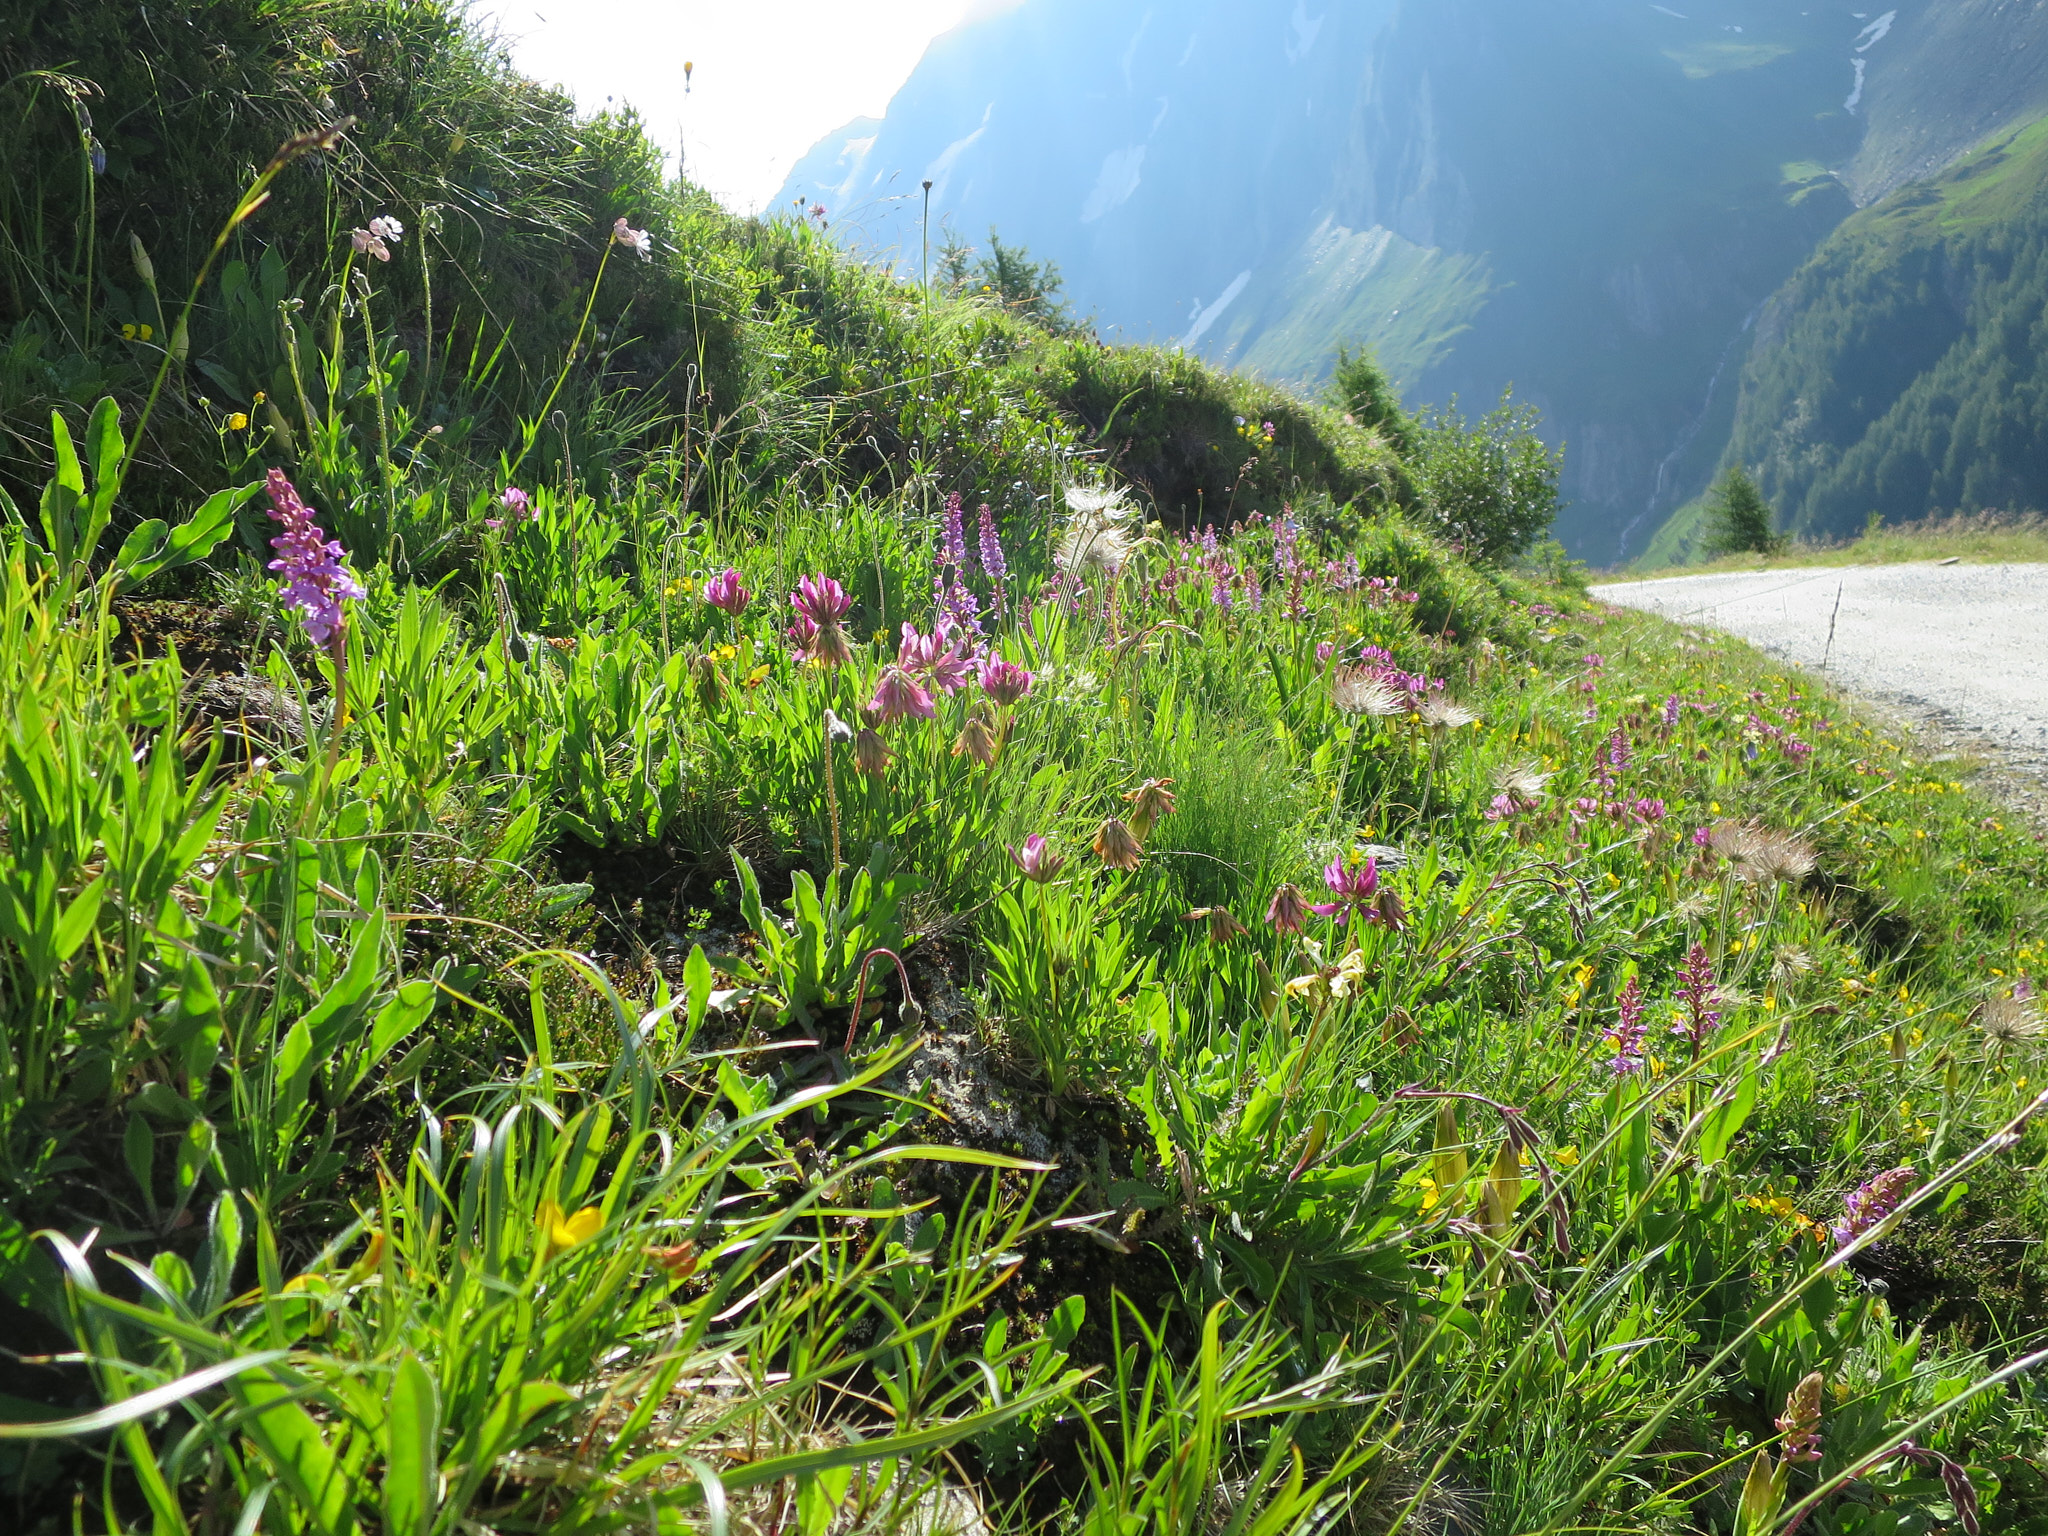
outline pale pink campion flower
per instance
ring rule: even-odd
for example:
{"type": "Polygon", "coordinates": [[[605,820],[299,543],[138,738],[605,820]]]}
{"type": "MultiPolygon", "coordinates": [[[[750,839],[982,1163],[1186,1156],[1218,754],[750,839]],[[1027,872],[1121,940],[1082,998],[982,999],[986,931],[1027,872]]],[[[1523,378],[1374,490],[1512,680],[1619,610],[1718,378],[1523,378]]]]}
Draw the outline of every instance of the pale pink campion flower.
{"type": "Polygon", "coordinates": [[[390,260],[390,252],[383,239],[370,230],[357,228],[349,231],[354,252],[385,262],[390,260]]]}
{"type": "Polygon", "coordinates": [[[907,718],[932,719],[935,714],[935,706],[930,694],[899,666],[888,666],[881,674],[867,709],[881,725],[907,718]]]}
{"type": "Polygon", "coordinates": [[[1043,835],[1033,834],[1026,838],[1021,851],[1015,847],[1006,849],[1012,861],[1028,879],[1036,883],[1045,884],[1056,878],[1065,866],[1066,859],[1052,850],[1043,835]]]}
{"type": "Polygon", "coordinates": [[[1012,707],[1030,693],[1034,680],[1033,673],[992,653],[983,662],[980,670],[979,681],[984,693],[999,706],[1012,707]]]}
{"type": "Polygon", "coordinates": [[[1309,909],[1302,892],[1293,883],[1283,883],[1276,890],[1267,909],[1266,919],[1278,932],[1298,935],[1303,929],[1309,909]]]}
{"type": "Polygon", "coordinates": [[[373,218],[369,223],[368,232],[378,239],[389,242],[397,242],[404,234],[404,227],[397,218],[386,215],[373,218]]]}
{"type": "Polygon", "coordinates": [[[643,229],[637,230],[630,227],[627,219],[622,216],[615,221],[612,236],[614,241],[636,252],[644,262],[651,261],[652,255],[651,233],[643,229]]]}
{"type": "Polygon", "coordinates": [[[743,585],[740,574],[736,569],[730,568],[706,581],[703,594],[704,600],[710,607],[737,618],[751,602],[752,592],[743,585]]]}

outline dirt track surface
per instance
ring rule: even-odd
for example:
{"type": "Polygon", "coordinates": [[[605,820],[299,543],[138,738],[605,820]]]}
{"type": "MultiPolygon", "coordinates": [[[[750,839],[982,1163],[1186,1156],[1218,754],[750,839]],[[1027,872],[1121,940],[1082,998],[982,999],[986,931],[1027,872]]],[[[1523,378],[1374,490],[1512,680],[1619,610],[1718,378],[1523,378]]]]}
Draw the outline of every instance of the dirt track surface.
{"type": "Polygon", "coordinates": [[[1741,636],[1772,656],[1821,675],[1846,691],[1903,708],[1923,722],[1993,744],[2021,769],[2048,776],[2048,565],[1952,565],[1912,564],[1717,574],[1595,586],[1597,599],[1741,636]]]}

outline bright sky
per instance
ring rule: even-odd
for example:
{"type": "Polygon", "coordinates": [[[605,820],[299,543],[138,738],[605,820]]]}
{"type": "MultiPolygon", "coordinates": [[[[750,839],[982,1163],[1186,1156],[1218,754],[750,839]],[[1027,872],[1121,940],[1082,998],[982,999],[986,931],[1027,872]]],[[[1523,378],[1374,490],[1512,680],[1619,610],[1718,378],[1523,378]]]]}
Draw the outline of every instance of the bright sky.
{"type": "Polygon", "coordinates": [[[583,110],[601,110],[609,97],[634,105],[673,161],[679,139],[686,147],[689,174],[736,211],[756,212],[775,195],[791,166],[823,136],[856,115],[880,116],[933,38],[989,6],[989,0],[477,0],[476,15],[498,23],[523,73],[571,89],[583,110]],[[695,65],[685,98],[684,62],[695,65]]]}

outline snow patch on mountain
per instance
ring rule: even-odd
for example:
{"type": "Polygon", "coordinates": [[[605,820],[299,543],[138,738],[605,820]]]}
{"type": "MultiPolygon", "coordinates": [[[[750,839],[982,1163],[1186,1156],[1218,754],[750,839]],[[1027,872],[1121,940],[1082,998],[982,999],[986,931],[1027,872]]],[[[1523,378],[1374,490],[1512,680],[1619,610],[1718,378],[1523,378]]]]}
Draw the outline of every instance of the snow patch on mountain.
{"type": "Polygon", "coordinates": [[[944,187],[951,171],[960,158],[986,134],[995,107],[993,100],[986,108],[979,127],[971,133],[954,141],[932,161],[925,174],[925,179],[934,183],[934,196],[943,198],[944,187]]]}
{"type": "Polygon", "coordinates": [[[1141,144],[1115,151],[1106,156],[1095,184],[1083,205],[1079,220],[1084,224],[1092,223],[1128,200],[1139,187],[1147,147],[1141,144]]]}
{"type": "Polygon", "coordinates": [[[1857,53],[1867,52],[1888,35],[1896,20],[1898,11],[1889,11],[1868,25],[1857,37],[1857,53]]]}
{"type": "Polygon", "coordinates": [[[1232,281],[1214,303],[1204,308],[1198,298],[1194,301],[1191,328],[1177,344],[1181,350],[1191,350],[1237,298],[1241,296],[1250,282],[1253,275],[1251,269],[1245,269],[1232,281]]]}

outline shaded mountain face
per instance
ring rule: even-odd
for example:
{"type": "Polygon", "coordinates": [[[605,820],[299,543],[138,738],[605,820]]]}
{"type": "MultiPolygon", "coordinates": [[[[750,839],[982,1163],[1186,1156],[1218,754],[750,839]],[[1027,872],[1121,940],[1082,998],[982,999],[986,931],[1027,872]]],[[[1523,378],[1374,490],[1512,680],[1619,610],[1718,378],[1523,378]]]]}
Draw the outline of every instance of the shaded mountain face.
{"type": "Polygon", "coordinates": [[[1631,553],[1711,477],[1728,444],[1753,326],[1769,300],[1864,197],[1941,168],[1988,130],[2038,111],[2048,59],[2048,9],[2031,0],[1916,0],[1884,12],[1769,0],[1356,0],[1032,1],[941,38],[880,120],[848,125],[796,168],[784,196],[825,203],[843,237],[920,270],[924,178],[930,177],[933,249],[947,230],[978,243],[991,225],[1061,265],[1071,298],[1111,336],[1175,344],[1309,388],[1323,382],[1340,345],[1372,346],[1409,399],[1488,407],[1508,385],[1545,412],[1546,435],[1569,446],[1560,533],[1577,554],[1603,563],[1631,553]]]}
{"type": "Polygon", "coordinates": [[[2048,122],[2041,122],[1987,145],[1938,177],[1910,186],[1844,224],[1763,313],[1744,376],[1729,458],[1752,466],[1788,530],[1838,538],[1858,532],[1872,513],[1889,522],[1914,520],[1935,511],[2024,510],[2048,506],[2048,122]]]}

